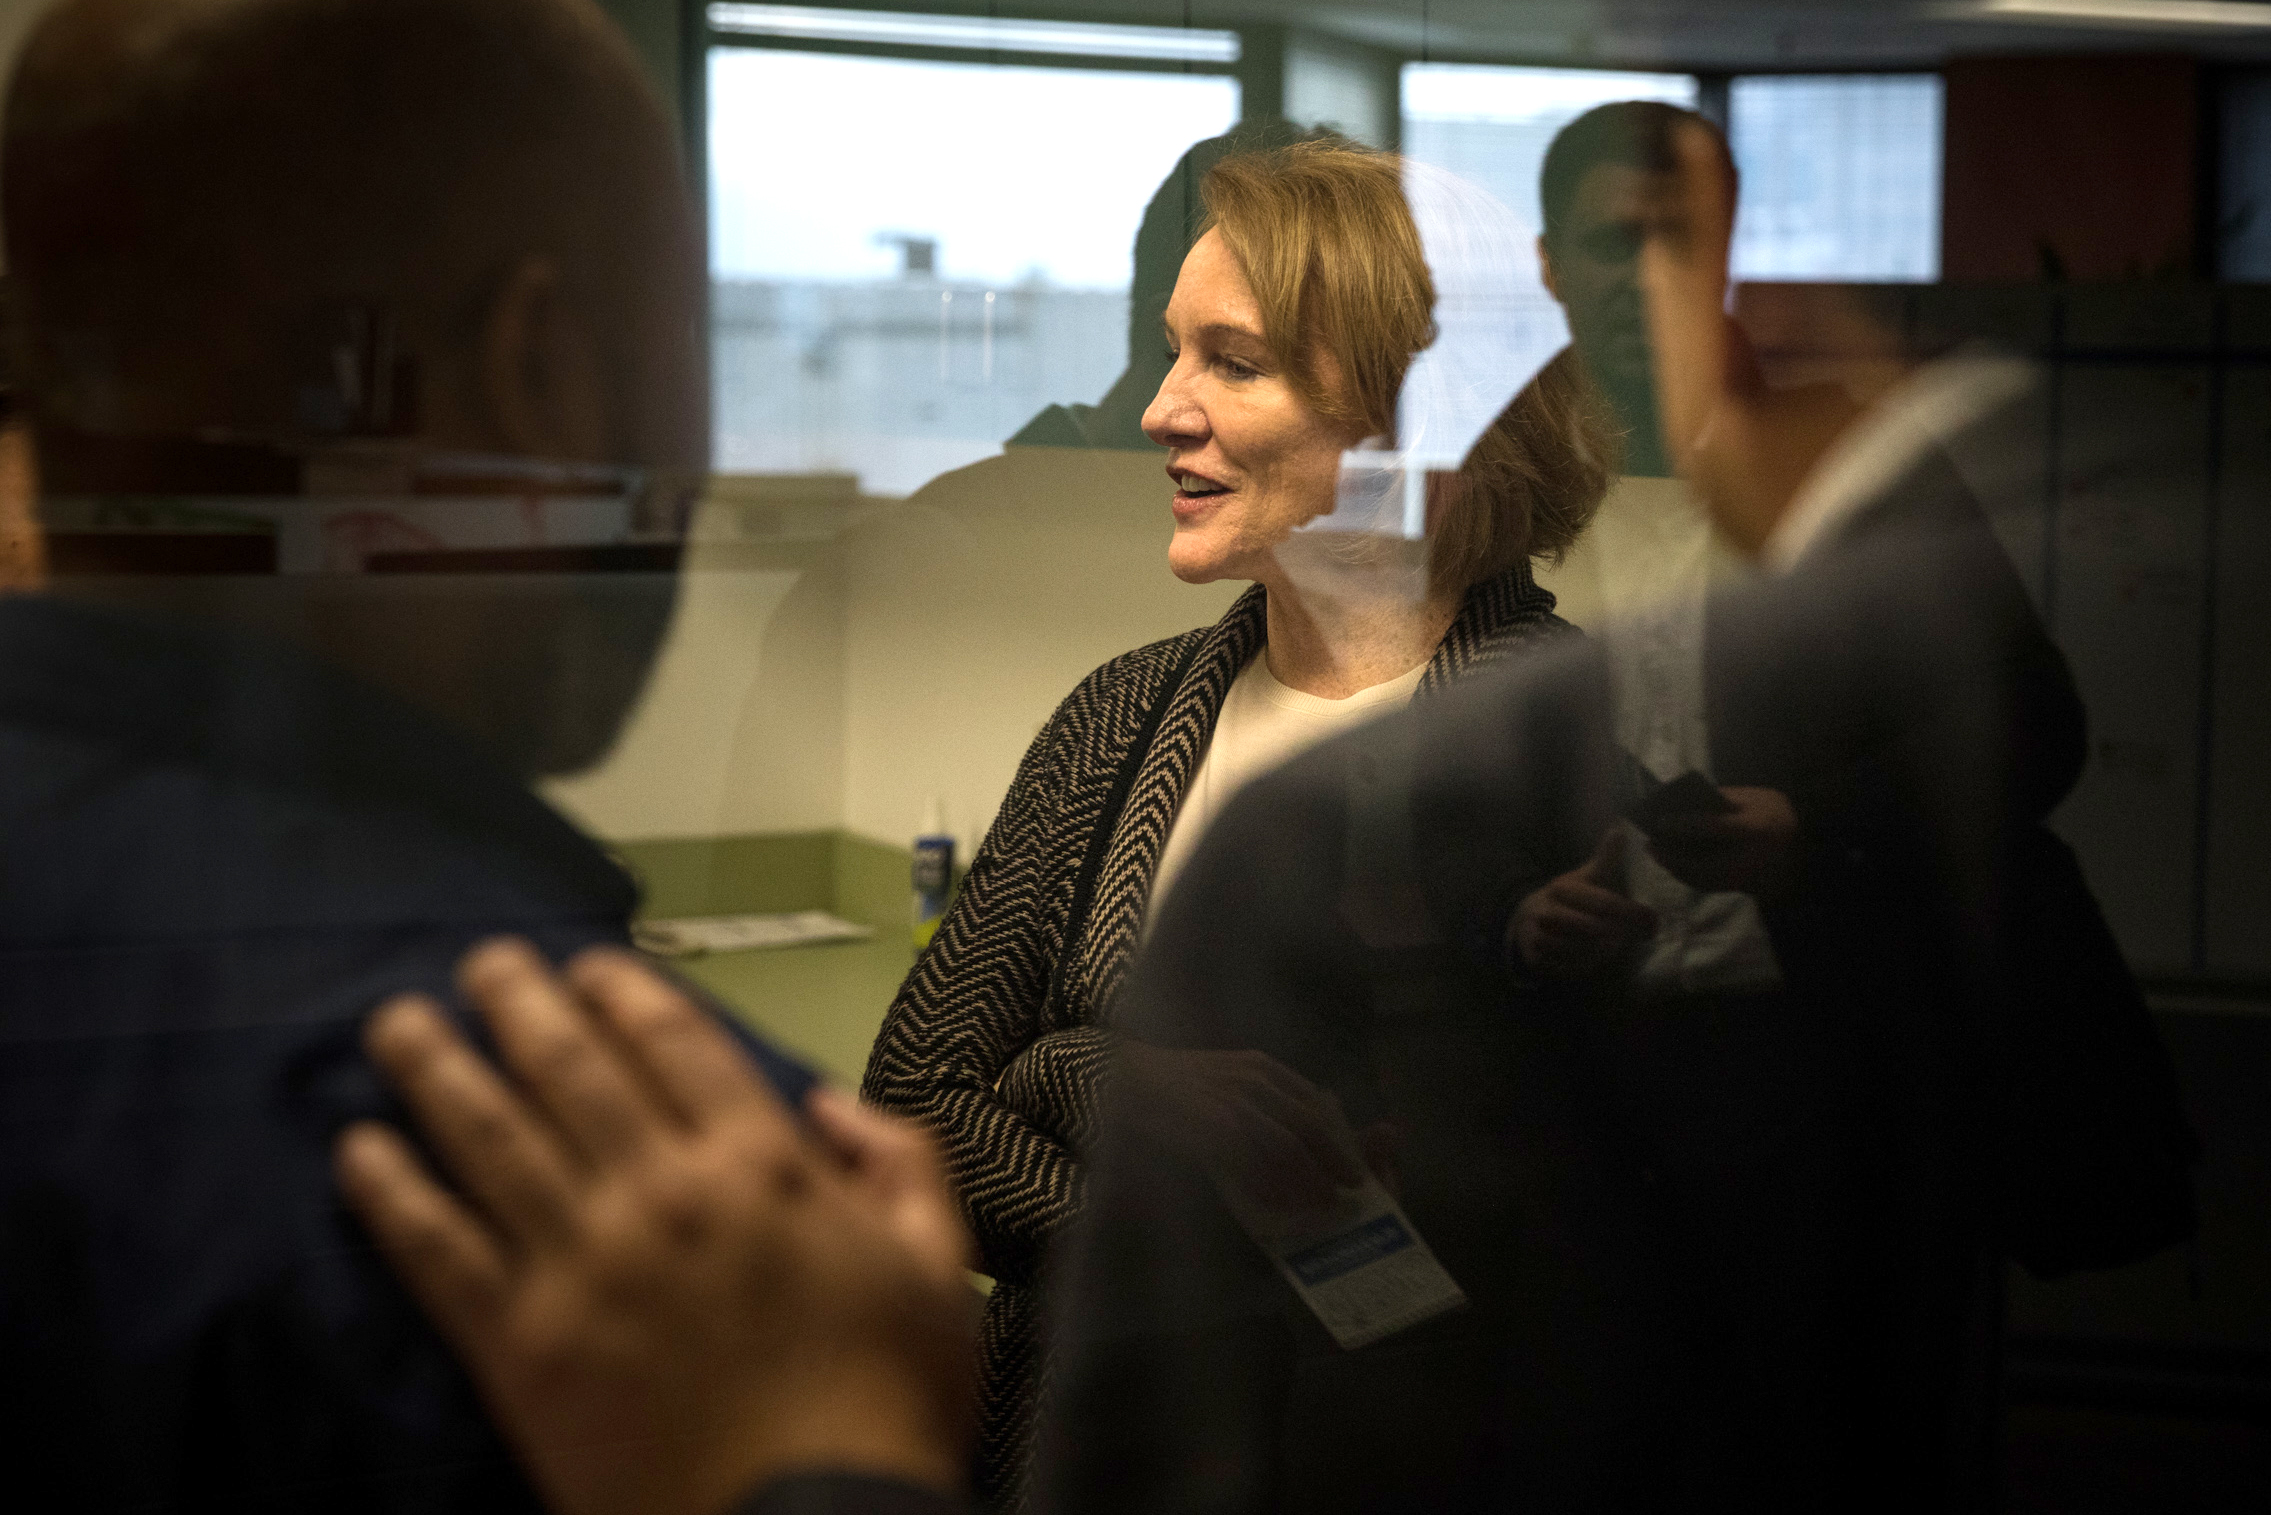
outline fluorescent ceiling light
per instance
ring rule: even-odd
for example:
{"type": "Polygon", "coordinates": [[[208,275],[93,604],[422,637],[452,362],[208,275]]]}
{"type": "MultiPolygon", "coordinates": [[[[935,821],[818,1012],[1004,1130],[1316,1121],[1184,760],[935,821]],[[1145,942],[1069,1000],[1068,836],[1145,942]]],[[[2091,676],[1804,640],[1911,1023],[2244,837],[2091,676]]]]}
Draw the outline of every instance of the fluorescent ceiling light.
{"type": "Polygon", "coordinates": [[[1958,0],[1931,7],[1933,14],[1948,19],[2157,30],[2214,29],[2271,30],[2271,4],[2255,0],[1958,0]]]}
{"type": "Polygon", "coordinates": [[[1410,63],[1402,71],[1403,112],[1406,118],[1515,124],[1550,119],[1555,125],[1593,106],[1610,101],[1642,98],[1693,107],[1699,89],[1694,75],[1540,67],[1410,63]]]}
{"type": "Polygon", "coordinates": [[[717,32],[802,40],[852,42],[900,46],[1234,64],[1241,56],[1239,34],[1228,31],[845,10],[768,4],[712,3],[706,9],[710,27],[717,32]]]}

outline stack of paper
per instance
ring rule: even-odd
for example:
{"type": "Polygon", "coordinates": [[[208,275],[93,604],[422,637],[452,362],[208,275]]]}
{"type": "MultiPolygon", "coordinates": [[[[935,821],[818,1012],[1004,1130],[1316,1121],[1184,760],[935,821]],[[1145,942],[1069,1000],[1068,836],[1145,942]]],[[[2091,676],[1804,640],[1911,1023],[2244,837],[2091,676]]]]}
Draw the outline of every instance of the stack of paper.
{"type": "Polygon", "coordinates": [[[643,950],[660,956],[689,957],[704,953],[798,946],[824,942],[867,939],[874,928],[851,923],[825,911],[814,910],[774,914],[748,914],[642,921],[632,926],[633,941],[643,950]]]}

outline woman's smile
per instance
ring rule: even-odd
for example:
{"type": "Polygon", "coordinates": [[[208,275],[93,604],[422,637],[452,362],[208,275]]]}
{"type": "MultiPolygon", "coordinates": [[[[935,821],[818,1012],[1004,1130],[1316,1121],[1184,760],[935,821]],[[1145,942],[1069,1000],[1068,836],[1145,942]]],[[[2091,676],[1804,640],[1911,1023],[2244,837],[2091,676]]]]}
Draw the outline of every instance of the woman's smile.
{"type": "Polygon", "coordinates": [[[1209,510],[1219,505],[1225,496],[1233,492],[1231,486],[1198,472],[1170,464],[1167,473],[1177,486],[1173,499],[1173,513],[1179,522],[1193,522],[1209,510]]]}

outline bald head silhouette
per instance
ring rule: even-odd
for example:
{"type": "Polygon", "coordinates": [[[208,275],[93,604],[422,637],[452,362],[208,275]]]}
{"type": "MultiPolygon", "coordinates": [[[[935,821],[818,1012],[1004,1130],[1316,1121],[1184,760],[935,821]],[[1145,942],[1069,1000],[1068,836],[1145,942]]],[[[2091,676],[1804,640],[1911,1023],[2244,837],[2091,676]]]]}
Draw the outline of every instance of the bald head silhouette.
{"type": "Polygon", "coordinates": [[[4,181],[8,265],[19,292],[25,372],[41,410],[90,431],[166,435],[218,430],[268,436],[324,432],[320,323],[344,302],[383,307],[410,372],[419,437],[440,447],[691,468],[704,463],[699,244],[667,121],[625,43],[589,0],[67,0],[45,19],[25,49],[6,112],[4,181]]]}
{"type": "MultiPolygon", "coordinates": [[[[373,430],[433,451],[632,466],[685,478],[707,465],[700,236],[669,123],[628,46],[590,0],[63,0],[28,41],[8,101],[0,180],[21,373],[53,493],[68,493],[65,436],[77,456],[152,439],[248,439],[294,446],[373,430]],[[340,373],[343,311],[386,331],[383,412],[340,373]]],[[[568,772],[602,755],[644,679],[670,609],[668,586],[629,575],[519,575],[485,586],[302,580],[217,588],[187,579],[135,592],[287,634],[468,730],[525,772],[568,772]]]]}

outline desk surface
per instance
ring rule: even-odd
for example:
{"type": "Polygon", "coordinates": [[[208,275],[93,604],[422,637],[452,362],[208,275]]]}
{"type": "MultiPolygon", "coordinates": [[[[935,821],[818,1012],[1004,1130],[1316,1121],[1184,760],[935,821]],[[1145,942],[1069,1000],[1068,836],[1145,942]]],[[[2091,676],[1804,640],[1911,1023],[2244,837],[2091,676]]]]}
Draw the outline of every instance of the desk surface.
{"type": "Polygon", "coordinates": [[[856,1089],[871,1046],[888,1006],[915,959],[912,946],[904,926],[895,931],[883,927],[868,941],[712,954],[678,963],[676,968],[724,1001],[760,1033],[845,1086],[856,1089]]]}
{"type": "Polygon", "coordinates": [[[907,851],[836,831],[794,834],[618,843],[613,851],[641,882],[644,916],[655,918],[822,909],[876,930],[867,941],[711,954],[675,962],[673,966],[738,1012],[754,1029],[847,1087],[856,1087],[883,1017],[915,959],[910,930],[911,856],[907,851]]]}

